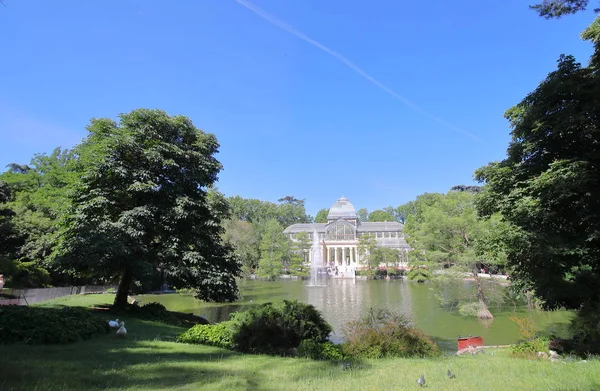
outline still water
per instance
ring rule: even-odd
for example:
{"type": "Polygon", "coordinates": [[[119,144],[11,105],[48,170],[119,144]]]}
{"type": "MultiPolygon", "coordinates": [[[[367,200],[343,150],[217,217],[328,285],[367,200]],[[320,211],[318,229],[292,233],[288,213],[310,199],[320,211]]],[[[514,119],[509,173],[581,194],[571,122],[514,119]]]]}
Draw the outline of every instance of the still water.
{"type": "Polygon", "coordinates": [[[331,338],[335,343],[342,340],[342,328],[347,322],[358,319],[371,308],[384,308],[405,314],[417,327],[437,341],[441,348],[449,350],[456,349],[456,336],[482,336],[485,345],[501,345],[514,343],[520,338],[518,326],[508,318],[514,315],[531,318],[538,331],[550,329],[564,329],[565,324],[571,319],[571,314],[565,311],[546,312],[519,307],[508,306],[503,309],[490,308],[495,318],[491,323],[485,324],[474,318],[463,317],[456,312],[442,309],[439,304],[431,285],[402,280],[362,280],[330,279],[323,281],[322,286],[311,286],[305,281],[281,281],[277,282],[247,281],[241,286],[242,300],[235,303],[205,303],[195,299],[190,295],[173,294],[169,295],[142,295],[137,297],[141,304],[152,302],[160,302],[170,310],[188,312],[203,316],[212,322],[227,320],[232,312],[242,310],[261,303],[296,299],[313,305],[322,312],[326,320],[333,326],[334,332],[331,338]]]}

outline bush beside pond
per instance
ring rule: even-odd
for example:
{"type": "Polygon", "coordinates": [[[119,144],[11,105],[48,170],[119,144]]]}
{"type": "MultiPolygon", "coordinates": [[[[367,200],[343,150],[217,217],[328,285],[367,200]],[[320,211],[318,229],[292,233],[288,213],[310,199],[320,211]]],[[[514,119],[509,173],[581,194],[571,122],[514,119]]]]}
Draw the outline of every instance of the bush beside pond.
{"type": "Polygon", "coordinates": [[[105,320],[93,314],[90,310],[76,307],[51,308],[20,306],[1,306],[0,311],[0,343],[5,344],[22,342],[28,344],[63,344],[88,339],[96,335],[109,332],[110,328],[105,320]]]}
{"type": "Polygon", "coordinates": [[[233,314],[231,320],[213,325],[197,325],[179,336],[178,342],[212,345],[248,353],[283,355],[295,355],[320,360],[341,360],[347,358],[428,357],[439,354],[437,346],[431,339],[415,328],[410,326],[405,318],[385,310],[371,310],[365,318],[348,324],[344,330],[346,341],[343,345],[336,345],[327,340],[332,328],[323,318],[320,312],[311,305],[300,303],[296,301],[284,301],[281,305],[266,304],[246,311],[233,314]]]}
{"type": "Polygon", "coordinates": [[[233,338],[232,321],[226,321],[216,324],[199,324],[191,328],[179,336],[177,342],[209,345],[229,349],[233,349],[233,338]]]}
{"type": "Polygon", "coordinates": [[[411,326],[404,316],[381,309],[377,310],[371,309],[367,315],[361,320],[351,322],[343,329],[345,340],[343,350],[346,356],[357,358],[413,357],[430,357],[438,355],[439,351],[434,341],[417,329],[411,326]]]}
{"type": "Polygon", "coordinates": [[[332,328],[323,318],[320,312],[310,305],[294,301],[285,301],[277,306],[270,303],[242,312],[234,313],[231,320],[213,325],[197,325],[179,336],[178,342],[205,344],[228,348],[248,353],[284,355],[293,355],[302,341],[309,339],[321,344],[326,341],[332,328]]]}

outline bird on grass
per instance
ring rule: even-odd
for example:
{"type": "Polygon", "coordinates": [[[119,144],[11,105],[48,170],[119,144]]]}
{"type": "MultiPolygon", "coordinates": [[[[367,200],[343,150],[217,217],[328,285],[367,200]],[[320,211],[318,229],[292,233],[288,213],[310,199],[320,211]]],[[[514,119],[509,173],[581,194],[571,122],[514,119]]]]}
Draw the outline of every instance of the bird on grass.
{"type": "Polygon", "coordinates": [[[116,335],[120,337],[124,337],[127,335],[127,331],[124,325],[125,325],[124,321],[123,320],[120,324],[120,328],[117,330],[116,335]]]}
{"type": "Polygon", "coordinates": [[[108,321],[108,324],[110,328],[118,328],[120,325],[119,319],[115,319],[117,320],[112,320],[108,321]]]}
{"type": "Polygon", "coordinates": [[[343,370],[350,370],[351,368],[351,363],[349,362],[345,362],[340,364],[340,369],[343,370]]]}
{"type": "Polygon", "coordinates": [[[422,374],[419,379],[418,378],[416,382],[420,385],[419,386],[423,387],[424,386],[426,381],[425,380],[424,374],[422,374]]]}
{"type": "Polygon", "coordinates": [[[447,371],[447,375],[449,379],[453,379],[457,377],[456,376],[449,368],[447,371]]]}

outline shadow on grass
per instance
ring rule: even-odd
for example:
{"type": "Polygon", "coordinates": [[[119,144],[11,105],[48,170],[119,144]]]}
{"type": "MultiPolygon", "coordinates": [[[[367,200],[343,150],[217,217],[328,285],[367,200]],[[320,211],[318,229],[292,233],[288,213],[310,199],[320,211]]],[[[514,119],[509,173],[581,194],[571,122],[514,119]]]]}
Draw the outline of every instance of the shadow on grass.
{"type": "Polygon", "coordinates": [[[282,384],[274,384],[266,373],[271,373],[276,368],[282,378],[301,383],[306,380],[328,377],[337,372],[360,370],[366,366],[355,361],[349,369],[339,363],[311,361],[298,359],[246,355],[214,347],[182,344],[172,342],[185,328],[127,317],[123,317],[128,333],[126,338],[118,338],[113,330],[110,334],[99,336],[87,341],[64,345],[42,345],[32,346],[20,344],[2,346],[0,350],[0,390],[97,390],[110,388],[162,390],[188,386],[194,389],[209,385],[220,388],[263,390],[281,389],[282,384]]]}

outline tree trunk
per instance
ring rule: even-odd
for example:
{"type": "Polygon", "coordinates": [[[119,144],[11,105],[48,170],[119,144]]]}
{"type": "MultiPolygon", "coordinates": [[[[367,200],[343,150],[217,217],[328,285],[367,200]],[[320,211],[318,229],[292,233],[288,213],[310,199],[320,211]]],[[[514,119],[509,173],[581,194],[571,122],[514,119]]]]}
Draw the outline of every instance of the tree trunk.
{"type": "Polygon", "coordinates": [[[130,268],[126,268],[123,272],[115,298],[113,305],[113,308],[118,309],[125,309],[128,303],[127,299],[130,286],[133,279],[133,274],[130,268]]]}
{"type": "Polygon", "coordinates": [[[481,285],[481,281],[476,270],[474,270],[473,273],[476,285],[476,289],[477,293],[476,293],[480,306],[478,313],[478,319],[492,319],[494,318],[488,308],[485,300],[485,296],[481,285]]]}

